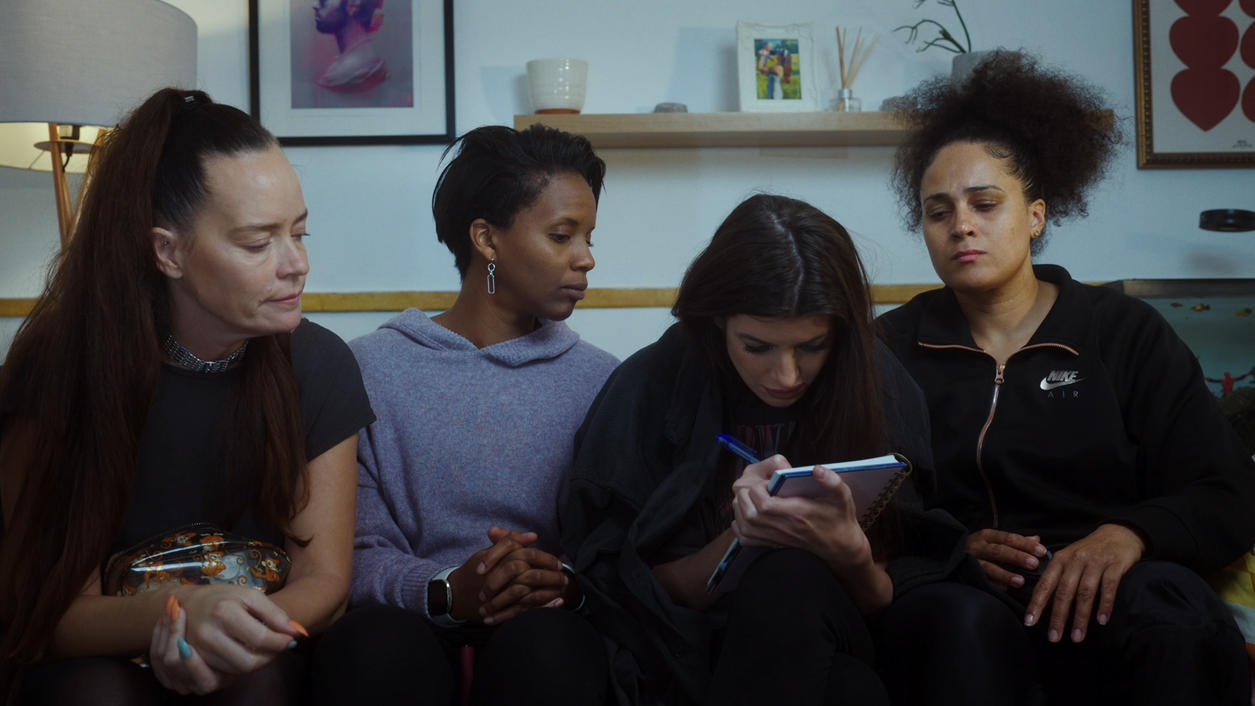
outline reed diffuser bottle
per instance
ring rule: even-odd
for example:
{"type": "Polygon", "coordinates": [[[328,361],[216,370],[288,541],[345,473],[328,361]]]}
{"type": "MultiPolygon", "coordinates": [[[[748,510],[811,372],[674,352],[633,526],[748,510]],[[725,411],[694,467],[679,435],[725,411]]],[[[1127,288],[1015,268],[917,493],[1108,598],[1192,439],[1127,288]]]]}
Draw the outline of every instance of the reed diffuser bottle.
{"type": "Polygon", "coordinates": [[[840,65],[840,74],[841,86],[831,104],[831,109],[836,112],[862,112],[861,100],[853,95],[853,85],[858,74],[879,38],[876,34],[864,48],[860,28],[857,33],[848,62],[846,56],[846,33],[838,25],[836,32],[840,65]]]}

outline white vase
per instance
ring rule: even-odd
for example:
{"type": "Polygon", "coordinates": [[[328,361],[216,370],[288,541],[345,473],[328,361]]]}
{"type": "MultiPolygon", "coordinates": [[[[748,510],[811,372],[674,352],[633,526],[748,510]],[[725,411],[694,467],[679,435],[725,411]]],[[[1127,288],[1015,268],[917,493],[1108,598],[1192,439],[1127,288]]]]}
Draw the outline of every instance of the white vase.
{"type": "Polygon", "coordinates": [[[963,82],[970,76],[974,68],[993,52],[986,50],[956,54],[953,58],[952,63],[952,82],[956,84],[963,82]]]}
{"type": "Polygon", "coordinates": [[[588,64],[584,60],[572,59],[540,59],[527,62],[528,81],[534,111],[539,114],[552,113],[578,113],[582,110],[585,100],[588,64]]]}

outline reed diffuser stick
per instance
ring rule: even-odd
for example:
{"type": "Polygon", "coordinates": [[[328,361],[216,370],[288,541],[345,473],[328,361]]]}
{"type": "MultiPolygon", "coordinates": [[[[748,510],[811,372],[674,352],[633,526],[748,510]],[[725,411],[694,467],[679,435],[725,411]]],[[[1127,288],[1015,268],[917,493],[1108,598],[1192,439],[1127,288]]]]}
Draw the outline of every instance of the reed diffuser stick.
{"type": "Polygon", "coordinates": [[[838,25],[836,31],[839,53],[839,63],[841,87],[847,88],[844,40],[844,33],[838,25]]]}
{"type": "Polygon", "coordinates": [[[846,59],[846,40],[848,36],[847,31],[837,26],[836,32],[839,54],[841,86],[844,89],[852,88],[859,72],[866,62],[872,50],[881,36],[876,34],[864,48],[860,29],[859,27],[848,63],[846,59]]]}

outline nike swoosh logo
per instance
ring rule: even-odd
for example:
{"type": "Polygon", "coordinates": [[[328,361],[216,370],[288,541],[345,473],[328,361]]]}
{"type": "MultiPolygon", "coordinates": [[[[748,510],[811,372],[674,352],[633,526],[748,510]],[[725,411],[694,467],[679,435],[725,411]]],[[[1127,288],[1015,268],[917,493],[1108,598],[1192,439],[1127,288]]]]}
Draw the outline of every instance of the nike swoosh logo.
{"type": "Polygon", "coordinates": [[[1084,379],[1079,379],[1067,381],[1055,382],[1048,382],[1044,378],[1039,385],[1042,390],[1051,390],[1056,388],[1081,382],[1084,379]]]}

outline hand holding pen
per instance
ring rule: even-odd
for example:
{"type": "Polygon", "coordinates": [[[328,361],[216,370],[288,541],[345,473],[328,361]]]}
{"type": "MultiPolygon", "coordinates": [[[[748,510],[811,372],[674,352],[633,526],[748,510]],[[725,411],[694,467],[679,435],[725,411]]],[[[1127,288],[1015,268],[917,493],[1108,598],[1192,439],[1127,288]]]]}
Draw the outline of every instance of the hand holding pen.
{"type": "MultiPolygon", "coordinates": [[[[708,581],[706,587],[707,593],[713,593],[732,562],[741,551],[741,545],[738,539],[733,539],[732,543],[714,572],[708,581]]],[[[748,464],[752,465],[760,462],[753,450],[732,436],[725,434],[719,434],[716,438],[723,447],[745,460],[748,464]]]]}

